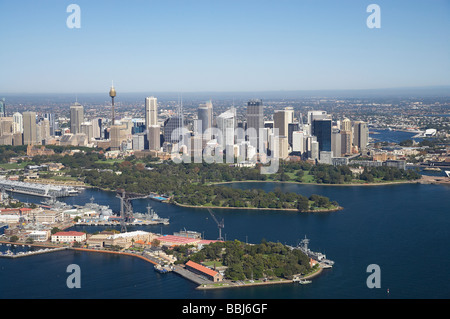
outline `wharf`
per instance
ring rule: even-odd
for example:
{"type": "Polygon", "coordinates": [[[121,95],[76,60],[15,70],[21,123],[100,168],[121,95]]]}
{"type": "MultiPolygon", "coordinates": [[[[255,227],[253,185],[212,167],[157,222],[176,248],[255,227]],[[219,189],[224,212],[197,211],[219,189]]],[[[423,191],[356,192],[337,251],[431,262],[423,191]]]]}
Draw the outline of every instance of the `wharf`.
{"type": "MultiPolygon", "coordinates": [[[[79,222],[74,225],[85,226],[120,226],[120,222],[110,222],[104,221],[106,222],[98,221],[93,221],[89,222],[79,222]]],[[[126,225],[129,226],[150,225],[168,224],[163,222],[150,220],[143,220],[145,221],[133,222],[127,222],[126,225]]]]}
{"type": "Polygon", "coordinates": [[[172,271],[183,277],[194,282],[195,283],[199,285],[207,285],[212,283],[212,281],[205,278],[190,271],[189,271],[182,267],[178,265],[175,265],[172,271]]]}

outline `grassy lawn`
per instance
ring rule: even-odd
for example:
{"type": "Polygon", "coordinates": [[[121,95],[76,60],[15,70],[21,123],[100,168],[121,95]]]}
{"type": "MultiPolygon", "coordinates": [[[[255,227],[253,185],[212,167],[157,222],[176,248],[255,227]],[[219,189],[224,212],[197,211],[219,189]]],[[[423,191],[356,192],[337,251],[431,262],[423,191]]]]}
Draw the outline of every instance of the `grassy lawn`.
{"type": "Polygon", "coordinates": [[[32,163],[30,162],[24,162],[20,163],[6,163],[0,164],[0,168],[2,168],[6,170],[13,169],[22,169],[26,166],[32,163]]]}
{"type": "Polygon", "coordinates": [[[223,267],[223,264],[219,261],[204,261],[206,262],[202,262],[202,264],[208,267],[214,267],[214,265],[217,267],[223,267]]]}

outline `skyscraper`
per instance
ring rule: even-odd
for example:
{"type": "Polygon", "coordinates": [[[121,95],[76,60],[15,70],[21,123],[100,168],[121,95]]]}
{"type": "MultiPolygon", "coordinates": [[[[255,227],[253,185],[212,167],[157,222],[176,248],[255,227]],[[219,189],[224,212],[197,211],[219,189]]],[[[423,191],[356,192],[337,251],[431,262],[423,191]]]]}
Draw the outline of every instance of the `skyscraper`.
{"type": "Polygon", "coordinates": [[[82,105],[77,102],[75,104],[70,107],[70,131],[72,134],[76,134],[81,133],[81,124],[84,120],[84,109],[82,105]]]}
{"type": "Polygon", "coordinates": [[[216,119],[217,123],[217,127],[220,133],[217,139],[218,144],[221,145],[222,149],[229,151],[230,147],[234,145],[234,134],[236,123],[236,112],[234,108],[232,108],[219,115],[216,119]]]}
{"type": "Polygon", "coordinates": [[[196,132],[203,135],[203,139],[204,139],[208,141],[212,139],[211,129],[213,125],[213,108],[212,103],[213,102],[209,101],[204,104],[200,104],[197,111],[198,111],[198,128],[199,132],[196,132]]]}
{"type": "Polygon", "coordinates": [[[278,136],[288,136],[288,129],[289,119],[291,116],[290,112],[288,112],[285,110],[276,110],[273,116],[274,122],[274,129],[278,129],[278,136]]]}
{"type": "Polygon", "coordinates": [[[317,141],[319,144],[319,155],[321,151],[331,151],[331,119],[314,119],[312,125],[312,131],[313,135],[317,137],[317,141]]]}
{"type": "Polygon", "coordinates": [[[23,141],[24,145],[36,145],[37,143],[37,132],[36,117],[36,113],[34,112],[24,112],[23,115],[23,129],[24,127],[23,136],[23,141]]]}
{"type": "Polygon", "coordinates": [[[264,109],[262,100],[250,100],[247,104],[247,135],[251,145],[255,147],[259,152],[259,145],[260,129],[264,128],[264,109]]]}
{"type": "Polygon", "coordinates": [[[158,113],[157,102],[157,98],[156,98],[152,96],[151,97],[147,97],[145,100],[145,121],[146,129],[148,130],[150,126],[157,125],[158,123],[158,113]]]}
{"type": "Polygon", "coordinates": [[[147,136],[149,148],[149,150],[152,150],[159,151],[161,147],[160,142],[160,126],[158,125],[151,125],[148,130],[147,136]]]}
{"type": "Polygon", "coordinates": [[[356,121],[354,124],[354,137],[353,144],[358,147],[358,149],[362,152],[363,152],[367,149],[368,139],[369,136],[367,123],[362,121],[356,121]]]}

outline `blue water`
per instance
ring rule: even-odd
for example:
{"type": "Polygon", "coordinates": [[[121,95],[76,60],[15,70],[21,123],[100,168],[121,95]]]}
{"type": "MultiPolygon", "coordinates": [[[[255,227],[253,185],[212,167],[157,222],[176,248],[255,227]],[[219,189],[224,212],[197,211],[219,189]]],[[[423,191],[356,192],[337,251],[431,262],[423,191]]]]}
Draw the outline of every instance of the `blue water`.
{"type": "Polygon", "coordinates": [[[375,132],[379,134],[370,134],[370,137],[374,139],[376,143],[377,142],[380,142],[399,143],[403,141],[411,139],[417,142],[419,142],[423,140],[423,138],[411,138],[417,134],[417,133],[406,132],[402,131],[390,131],[386,129],[372,129],[371,127],[370,132],[375,132]]]}
{"type": "MultiPolygon", "coordinates": [[[[450,241],[450,186],[410,184],[383,186],[325,186],[271,183],[236,183],[228,186],[246,188],[258,187],[268,191],[280,186],[283,191],[293,191],[307,196],[316,193],[337,201],[345,208],[341,211],[330,213],[302,213],[249,210],[214,210],[217,218],[226,220],[223,233],[228,241],[234,239],[256,243],[263,239],[294,245],[306,235],[311,240],[310,248],[327,254],[336,263],[332,269],[326,270],[309,285],[286,285],[202,291],[195,290],[196,285],[174,274],[159,274],[154,271],[151,264],[137,258],[94,253],[84,253],[67,251],[27,257],[13,260],[0,257],[0,298],[125,298],[144,299],[173,298],[179,299],[212,298],[267,298],[304,299],[313,298],[360,299],[404,298],[411,299],[438,299],[450,297],[450,274],[448,270],[450,241]],[[81,267],[81,289],[69,289],[66,285],[66,267],[73,262],[81,267]],[[369,274],[366,270],[369,264],[378,264],[381,270],[381,288],[369,289],[365,283],[369,274]]],[[[151,204],[161,217],[170,217],[171,224],[167,226],[140,226],[128,230],[138,229],[169,234],[184,228],[201,232],[209,239],[217,239],[218,229],[207,210],[183,208],[154,201],[141,199],[133,201],[135,211],[145,212],[147,204],[151,204]]],[[[89,189],[75,198],[67,198],[66,202],[84,204],[92,195],[97,203],[110,205],[115,211],[119,211],[119,199],[112,193],[89,189]]],[[[39,202],[37,197],[16,196],[31,202],[39,202]]],[[[85,229],[93,233],[95,228],[73,227],[77,230],[85,229]]]]}

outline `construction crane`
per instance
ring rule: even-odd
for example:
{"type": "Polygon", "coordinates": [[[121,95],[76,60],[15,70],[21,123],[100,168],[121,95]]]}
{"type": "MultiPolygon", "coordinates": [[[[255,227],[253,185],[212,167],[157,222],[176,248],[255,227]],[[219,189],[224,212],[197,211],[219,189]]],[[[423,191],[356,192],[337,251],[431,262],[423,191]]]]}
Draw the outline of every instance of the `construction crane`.
{"type": "Polygon", "coordinates": [[[209,213],[210,213],[217,225],[219,230],[219,236],[218,240],[220,241],[224,241],[224,239],[222,237],[221,232],[224,227],[224,219],[219,223],[212,211],[212,210],[208,208],[209,213]]]}

